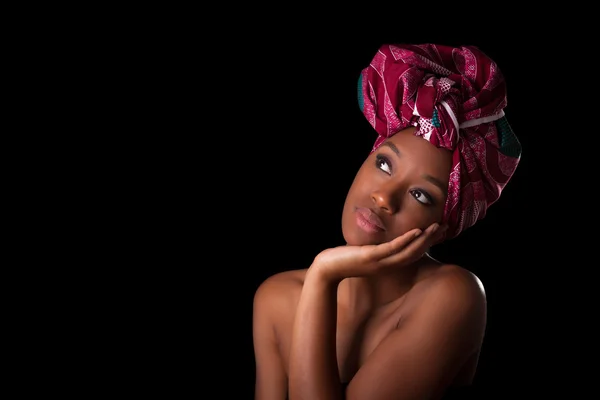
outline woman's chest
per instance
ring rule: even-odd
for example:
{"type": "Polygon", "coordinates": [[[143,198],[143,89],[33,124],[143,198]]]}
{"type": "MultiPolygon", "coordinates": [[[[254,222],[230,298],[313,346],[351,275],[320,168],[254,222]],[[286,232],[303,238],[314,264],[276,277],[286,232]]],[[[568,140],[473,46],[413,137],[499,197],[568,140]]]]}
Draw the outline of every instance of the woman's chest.
{"type": "MultiPolygon", "coordinates": [[[[401,317],[400,309],[396,309],[364,316],[357,316],[339,310],[336,327],[336,352],[341,382],[349,382],[361,366],[380,343],[397,327],[401,317]]],[[[290,318],[282,332],[279,343],[283,363],[287,373],[289,370],[293,318],[290,318]]]]}
{"type": "Polygon", "coordinates": [[[386,337],[397,328],[401,315],[399,312],[388,312],[373,315],[366,318],[344,318],[344,316],[338,315],[338,320],[336,336],[336,345],[338,365],[341,382],[349,382],[357,371],[365,362],[369,356],[386,337]]]}

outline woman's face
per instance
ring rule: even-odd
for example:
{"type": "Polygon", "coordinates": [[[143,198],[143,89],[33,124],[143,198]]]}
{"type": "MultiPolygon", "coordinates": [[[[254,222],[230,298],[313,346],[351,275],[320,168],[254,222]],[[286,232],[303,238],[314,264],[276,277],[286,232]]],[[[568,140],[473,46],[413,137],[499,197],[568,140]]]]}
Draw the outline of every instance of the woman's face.
{"type": "Polygon", "coordinates": [[[367,158],[357,173],[347,195],[342,214],[342,229],[344,238],[349,245],[377,244],[389,241],[414,228],[426,229],[430,224],[441,221],[447,194],[447,190],[451,169],[452,155],[450,151],[436,147],[421,137],[414,136],[415,128],[411,127],[392,136],[367,158]]]}

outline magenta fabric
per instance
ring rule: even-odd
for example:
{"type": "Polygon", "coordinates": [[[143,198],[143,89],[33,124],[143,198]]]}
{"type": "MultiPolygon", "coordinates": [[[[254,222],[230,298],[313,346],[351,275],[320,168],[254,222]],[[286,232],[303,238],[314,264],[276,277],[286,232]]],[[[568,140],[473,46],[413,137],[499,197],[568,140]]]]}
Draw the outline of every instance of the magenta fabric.
{"type": "Polygon", "coordinates": [[[507,102],[505,79],[495,62],[475,46],[456,47],[432,44],[386,44],[381,46],[368,67],[362,70],[359,81],[359,104],[363,113],[378,135],[375,141],[372,151],[376,150],[387,138],[410,126],[417,126],[416,135],[421,136],[437,147],[445,148],[453,152],[453,166],[450,177],[443,222],[449,225],[445,239],[452,238],[484,217],[489,206],[495,202],[513,175],[521,157],[521,146],[506,119],[504,112],[507,102]]]}

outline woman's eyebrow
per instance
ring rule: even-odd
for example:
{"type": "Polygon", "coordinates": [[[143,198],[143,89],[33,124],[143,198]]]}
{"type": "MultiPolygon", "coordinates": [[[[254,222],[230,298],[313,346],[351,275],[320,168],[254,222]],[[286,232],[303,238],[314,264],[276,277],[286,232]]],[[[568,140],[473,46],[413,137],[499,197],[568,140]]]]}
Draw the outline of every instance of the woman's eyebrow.
{"type": "Polygon", "coordinates": [[[447,185],[445,185],[438,179],[430,175],[429,175],[426,174],[421,176],[426,180],[430,182],[439,188],[443,192],[441,193],[447,194],[447,185]]]}
{"type": "Polygon", "coordinates": [[[401,154],[398,148],[391,142],[387,141],[383,143],[383,146],[388,146],[399,158],[401,155],[401,154]]]}

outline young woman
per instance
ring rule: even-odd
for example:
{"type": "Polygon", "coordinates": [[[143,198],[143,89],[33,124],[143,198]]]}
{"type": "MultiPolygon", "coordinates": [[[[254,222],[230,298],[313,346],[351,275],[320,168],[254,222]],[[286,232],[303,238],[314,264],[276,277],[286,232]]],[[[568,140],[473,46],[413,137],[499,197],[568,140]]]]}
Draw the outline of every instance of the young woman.
{"type": "Polygon", "coordinates": [[[358,88],[360,108],[378,135],[371,152],[359,170],[348,192],[342,213],[342,230],[346,245],[321,251],[307,269],[281,272],[266,279],[257,290],[254,301],[253,331],[256,363],[255,399],[441,399],[455,388],[468,387],[474,378],[486,325],[486,298],[482,283],[474,274],[458,265],[443,263],[427,255],[430,246],[456,236],[485,216],[486,209],[497,200],[519,164],[521,147],[505,119],[506,91],[504,79],[495,62],[474,46],[461,46],[391,44],[381,46],[369,66],[361,72],[358,88]]]}

